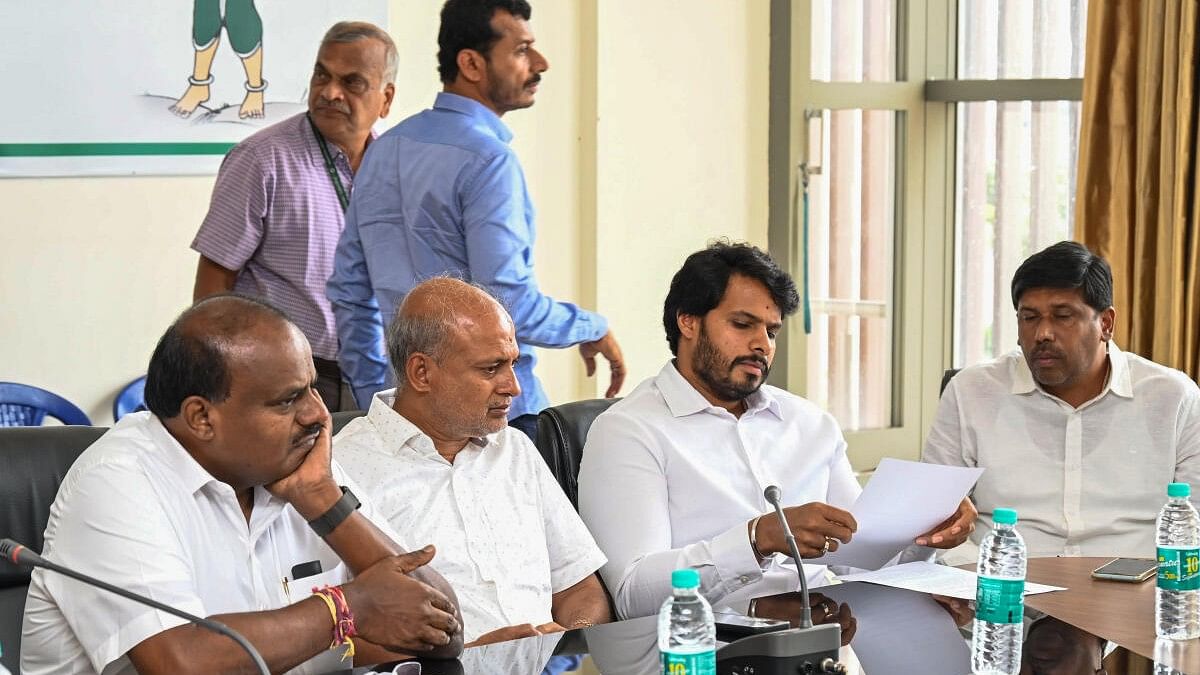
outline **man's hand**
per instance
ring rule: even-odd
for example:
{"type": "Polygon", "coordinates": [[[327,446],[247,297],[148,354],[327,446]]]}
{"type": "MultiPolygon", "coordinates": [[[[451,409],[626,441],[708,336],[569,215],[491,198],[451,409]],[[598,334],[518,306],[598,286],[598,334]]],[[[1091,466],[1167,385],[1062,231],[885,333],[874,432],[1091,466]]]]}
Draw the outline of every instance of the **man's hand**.
{"type": "Polygon", "coordinates": [[[302,430],[297,440],[302,440],[315,435],[313,446],[299,466],[290,474],[265,486],[270,493],[292,505],[306,520],[312,520],[322,515],[341,498],[341,490],[332,476],[331,463],[331,419],[327,412],[322,421],[302,430]]]}
{"type": "MultiPolygon", "coordinates": [[[[818,592],[811,592],[810,597],[811,616],[814,626],[829,623],[838,623],[841,628],[841,645],[848,645],[857,630],[857,622],[852,614],[848,603],[840,604],[818,592]]],[[[755,606],[754,616],[788,621],[793,629],[800,627],[803,609],[803,595],[799,592],[790,592],[776,595],[757,598],[754,602],[755,606]]]]}
{"type": "MultiPolygon", "coordinates": [[[[840,543],[848,543],[857,529],[857,524],[850,512],[819,502],[814,502],[804,505],[785,508],[784,513],[790,529],[795,538],[800,555],[804,558],[820,557],[827,551],[836,551],[840,543]]],[[[760,518],[757,531],[757,548],[762,554],[779,553],[791,556],[785,534],[775,514],[769,513],[760,518]]]]}
{"type": "Polygon", "coordinates": [[[448,644],[461,629],[454,615],[454,607],[444,595],[431,587],[407,575],[427,563],[436,555],[432,545],[417,551],[383,559],[343,586],[343,591],[355,616],[357,632],[365,639],[393,651],[405,653],[421,653],[448,644]]]}
{"type": "Polygon", "coordinates": [[[626,373],[621,349],[611,329],[600,339],[590,342],[580,343],[579,349],[586,366],[587,377],[593,376],[596,371],[596,354],[602,355],[610,363],[611,377],[610,384],[605,394],[607,398],[615,397],[622,387],[626,373]]]}
{"type": "Polygon", "coordinates": [[[955,513],[930,531],[916,538],[914,544],[941,549],[952,549],[965,542],[974,529],[977,516],[977,511],[969,498],[964,498],[955,513]]]}

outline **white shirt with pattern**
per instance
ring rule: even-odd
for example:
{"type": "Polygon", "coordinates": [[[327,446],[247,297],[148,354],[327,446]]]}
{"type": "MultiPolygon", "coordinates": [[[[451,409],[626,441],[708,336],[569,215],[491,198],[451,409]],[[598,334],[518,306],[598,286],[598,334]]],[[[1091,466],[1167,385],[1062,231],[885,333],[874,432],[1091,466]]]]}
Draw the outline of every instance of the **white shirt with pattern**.
{"type": "Polygon", "coordinates": [[[1200,388],[1183,373],[1119,349],[1109,341],[1110,374],[1101,394],[1076,409],[1036,384],[1020,349],[987,363],[963,369],[947,385],[923,451],[923,462],[986,468],[971,496],[980,514],[972,540],[946,554],[947,563],[975,561],[979,542],[991,526],[995,507],[1015,507],[1030,556],[1119,556],[1149,558],[1155,555],[1155,518],[1166,498],[1166,485],[1173,481],[1193,484],[1193,502],[1200,493],[1200,388]]]}
{"type": "Polygon", "coordinates": [[[399,535],[402,547],[416,548],[432,543],[438,550],[431,564],[453,587],[460,601],[466,642],[501,627],[526,623],[537,625],[551,621],[552,595],[579,583],[605,563],[604,557],[529,438],[512,427],[469,443],[451,463],[437,453],[430,438],[392,408],[396,390],[376,393],[366,416],[351,421],[334,439],[334,455],[367,494],[399,535]]]}

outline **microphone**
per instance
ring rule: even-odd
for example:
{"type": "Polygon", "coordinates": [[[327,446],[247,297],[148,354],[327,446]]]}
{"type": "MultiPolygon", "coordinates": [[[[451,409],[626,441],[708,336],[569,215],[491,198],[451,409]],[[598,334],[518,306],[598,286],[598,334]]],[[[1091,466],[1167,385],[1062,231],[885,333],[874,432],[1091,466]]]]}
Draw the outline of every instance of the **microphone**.
{"type": "Polygon", "coordinates": [[[802,607],[801,628],[812,628],[812,624],[809,594],[805,572],[794,536],[791,531],[780,503],[781,495],[780,489],[774,485],[769,485],[764,491],[764,496],[768,503],[772,505],[778,518],[790,551],[795,562],[801,586],[802,600],[802,607]]]}
{"type": "Polygon", "coordinates": [[[258,671],[263,675],[270,675],[270,671],[259,653],[242,635],[220,622],[195,616],[164,604],[46,560],[41,555],[8,538],[0,540],[0,556],[15,565],[23,565],[43,568],[66,576],[125,598],[184,619],[231,639],[249,654],[258,671]]]}

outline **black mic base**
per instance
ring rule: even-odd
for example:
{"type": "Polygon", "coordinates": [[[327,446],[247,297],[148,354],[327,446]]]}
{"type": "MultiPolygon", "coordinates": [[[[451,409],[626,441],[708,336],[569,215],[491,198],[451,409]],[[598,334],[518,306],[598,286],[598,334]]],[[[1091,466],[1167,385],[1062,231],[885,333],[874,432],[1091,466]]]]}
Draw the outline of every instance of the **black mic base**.
{"type": "Polygon", "coordinates": [[[845,669],[837,661],[841,641],[839,624],[831,623],[807,628],[801,628],[778,631],[745,637],[723,647],[716,652],[717,675],[781,675],[843,673],[845,669]]]}

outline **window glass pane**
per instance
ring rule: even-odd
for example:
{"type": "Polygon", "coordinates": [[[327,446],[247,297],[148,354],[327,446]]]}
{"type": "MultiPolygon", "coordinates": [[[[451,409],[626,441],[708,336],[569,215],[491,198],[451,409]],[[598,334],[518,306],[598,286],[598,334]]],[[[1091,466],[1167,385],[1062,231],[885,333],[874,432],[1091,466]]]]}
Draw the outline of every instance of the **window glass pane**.
{"type": "Polygon", "coordinates": [[[1072,236],[1080,103],[1062,102],[986,102],[957,104],[957,129],[955,299],[954,363],[956,368],[990,359],[1017,348],[1015,315],[1009,291],[1013,272],[1032,253],[1072,236]]]}
{"type": "Polygon", "coordinates": [[[810,179],[808,260],[813,332],[807,341],[807,397],[834,415],[844,430],[891,427],[893,423],[893,383],[895,172],[897,111],[842,110],[823,113],[824,143],[821,173],[810,179]]]}
{"type": "Polygon", "coordinates": [[[1087,0],[962,0],[958,6],[958,78],[963,79],[1052,78],[1082,78],[1087,0]]]}
{"type": "Polygon", "coordinates": [[[877,82],[896,80],[895,0],[812,0],[811,35],[811,79],[819,81],[877,82]]]}

